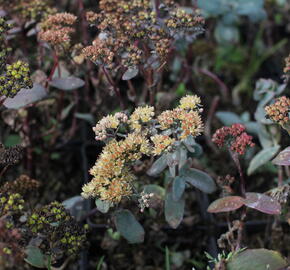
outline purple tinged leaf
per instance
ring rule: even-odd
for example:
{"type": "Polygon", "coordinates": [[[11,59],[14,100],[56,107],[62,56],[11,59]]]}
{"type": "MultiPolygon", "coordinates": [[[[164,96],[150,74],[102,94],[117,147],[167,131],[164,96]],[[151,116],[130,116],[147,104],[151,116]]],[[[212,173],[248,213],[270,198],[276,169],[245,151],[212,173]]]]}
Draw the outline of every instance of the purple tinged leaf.
{"type": "Polygon", "coordinates": [[[289,166],[290,164],[290,147],[287,147],[287,148],[280,152],[275,158],[275,159],[272,160],[273,164],[283,166],[289,166]]]}
{"type": "Polygon", "coordinates": [[[246,198],[244,201],[244,203],[247,207],[252,208],[261,212],[272,215],[279,215],[281,212],[281,207],[280,203],[271,197],[264,194],[258,193],[246,193],[246,198]]]}
{"type": "Polygon", "coordinates": [[[243,198],[239,196],[229,196],[227,197],[221,198],[211,203],[207,211],[211,213],[215,213],[228,212],[233,211],[238,209],[244,205],[244,198],[243,198]]]}
{"type": "Polygon", "coordinates": [[[45,89],[42,85],[35,83],[32,89],[22,89],[17,93],[15,97],[6,99],[3,105],[7,108],[10,109],[18,109],[26,106],[41,100],[48,95],[45,89]]]}
{"type": "Polygon", "coordinates": [[[61,90],[68,91],[74,90],[83,87],[85,84],[85,82],[79,78],[72,76],[71,77],[63,78],[56,78],[49,82],[49,85],[56,88],[61,90]]]}

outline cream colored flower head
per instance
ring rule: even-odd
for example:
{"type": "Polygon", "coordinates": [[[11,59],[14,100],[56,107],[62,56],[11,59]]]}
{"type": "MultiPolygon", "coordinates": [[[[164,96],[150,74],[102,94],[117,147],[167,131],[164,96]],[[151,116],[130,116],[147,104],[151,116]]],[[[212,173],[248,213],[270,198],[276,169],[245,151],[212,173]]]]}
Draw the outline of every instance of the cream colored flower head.
{"type": "Polygon", "coordinates": [[[117,129],[121,123],[126,123],[128,120],[128,118],[126,114],[121,112],[119,112],[114,115],[109,115],[103,118],[97,123],[95,127],[93,127],[93,131],[94,131],[96,136],[95,139],[98,140],[105,140],[107,137],[107,130],[110,129],[117,129]]]}
{"type": "Polygon", "coordinates": [[[155,114],[154,111],[154,107],[150,106],[146,106],[144,107],[140,107],[136,108],[134,112],[132,114],[129,121],[130,125],[130,126],[133,130],[140,131],[141,131],[142,125],[140,124],[148,123],[153,118],[155,114]]]}
{"type": "Polygon", "coordinates": [[[172,145],[175,141],[175,139],[168,137],[170,136],[159,134],[152,136],[151,139],[154,145],[152,153],[155,155],[159,155],[163,153],[163,152],[170,151],[172,147],[172,145]]]}
{"type": "Polygon", "coordinates": [[[188,95],[184,97],[180,100],[180,103],[179,108],[184,109],[189,109],[193,110],[198,109],[201,103],[201,98],[196,95],[188,95]]]}

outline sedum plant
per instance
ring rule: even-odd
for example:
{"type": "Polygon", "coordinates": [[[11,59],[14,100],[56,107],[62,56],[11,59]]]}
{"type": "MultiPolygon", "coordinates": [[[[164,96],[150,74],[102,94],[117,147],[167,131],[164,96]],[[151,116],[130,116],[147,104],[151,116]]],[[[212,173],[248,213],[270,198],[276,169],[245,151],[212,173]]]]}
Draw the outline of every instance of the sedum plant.
{"type": "MultiPolygon", "coordinates": [[[[119,205],[124,198],[137,200],[142,213],[146,207],[150,207],[150,200],[155,196],[153,192],[155,185],[143,186],[139,183],[139,190],[134,183],[137,179],[131,168],[140,160],[146,158],[157,158],[147,173],[150,177],[155,177],[168,167],[170,175],[170,183],[165,195],[165,217],[168,223],[175,229],[182,220],[185,206],[184,193],[186,185],[192,185],[209,194],[215,190],[215,184],[211,177],[205,173],[191,167],[189,156],[198,156],[201,149],[199,145],[195,142],[195,138],[200,135],[203,130],[203,123],[201,117],[202,108],[200,97],[187,95],[181,99],[177,108],[165,111],[156,116],[153,107],[147,106],[136,108],[130,116],[120,111],[113,115],[109,115],[100,120],[93,129],[96,135],[96,140],[102,140],[106,144],[95,165],[91,168],[90,173],[93,177],[91,181],[83,186],[82,196],[86,198],[96,198],[96,205],[103,212],[107,212],[110,207],[119,205]]],[[[130,225],[130,220],[135,219],[128,210],[121,210],[116,212],[116,225],[125,238],[135,241],[144,240],[137,235],[144,229],[132,230],[128,235],[122,228],[130,225]]]]}

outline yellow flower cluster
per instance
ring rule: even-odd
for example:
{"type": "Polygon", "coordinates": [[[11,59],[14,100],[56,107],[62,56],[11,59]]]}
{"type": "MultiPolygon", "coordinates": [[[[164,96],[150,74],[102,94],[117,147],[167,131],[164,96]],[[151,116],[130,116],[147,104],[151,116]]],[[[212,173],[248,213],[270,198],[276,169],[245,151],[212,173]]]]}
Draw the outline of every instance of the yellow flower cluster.
{"type": "Polygon", "coordinates": [[[139,160],[144,154],[149,155],[150,151],[149,141],[140,134],[131,133],[122,141],[112,140],[105,146],[99,158],[90,171],[90,174],[94,177],[91,182],[84,186],[82,196],[86,198],[91,197],[98,197],[102,200],[107,200],[117,204],[123,197],[131,194],[131,182],[135,179],[134,175],[130,172],[130,164],[135,161],[139,160]]]}
{"type": "Polygon", "coordinates": [[[153,136],[152,135],[151,139],[154,145],[154,147],[152,151],[153,155],[159,155],[164,152],[167,151],[168,151],[173,147],[171,147],[172,145],[175,141],[176,140],[167,135],[158,134],[153,136]]]}
{"type": "Polygon", "coordinates": [[[140,131],[141,131],[142,125],[148,123],[154,116],[154,108],[150,106],[146,106],[144,107],[140,107],[136,109],[135,110],[132,114],[129,121],[130,125],[130,126],[133,130],[140,131]]]}
{"type": "Polygon", "coordinates": [[[203,129],[203,125],[200,114],[201,111],[200,98],[196,96],[186,96],[182,98],[178,107],[172,110],[167,110],[155,118],[154,108],[149,106],[140,107],[136,108],[128,119],[127,115],[123,113],[118,113],[114,115],[109,115],[100,120],[93,129],[96,135],[96,140],[103,140],[109,137],[112,139],[107,143],[95,164],[91,169],[90,173],[93,177],[92,181],[83,186],[82,196],[86,198],[92,197],[96,197],[102,200],[114,203],[119,203],[122,198],[132,194],[132,181],[136,178],[129,168],[137,161],[141,159],[144,155],[151,156],[155,156],[160,155],[165,152],[169,152],[174,150],[177,141],[185,139],[190,135],[194,137],[199,136],[203,129]]]}
{"type": "Polygon", "coordinates": [[[93,127],[93,131],[94,131],[96,136],[95,139],[98,140],[104,140],[109,137],[108,130],[111,129],[116,130],[119,126],[122,123],[126,123],[128,120],[127,114],[119,112],[114,115],[109,115],[103,118],[97,123],[95,127],[93,127]]]}
{"type": "Polygon", "coordinates": [[[200,106],[201,102],[201,98],[195,95],[188,95],[182,98],[181,98],[179,107],[182,109],[190,109],[194,110],[200,106]]]}
{"type": "Polygon", "coordinates": [[[179,135],[179,139],[186,139],[187,136],[191,135],[194,137],[200,135],[203,130],[203,123],[201,119],[200,112],[202,111],[200,103],[201,101],[199,97],[195,95],[191,96],[187,95],[180,100],[180,104],[177,108],[173,110],[169,110],[165,111],[158,116],[157,119],[159,123],[162,130],[173,128],[177,129],[180,128],[181,132],[179,135]]]}

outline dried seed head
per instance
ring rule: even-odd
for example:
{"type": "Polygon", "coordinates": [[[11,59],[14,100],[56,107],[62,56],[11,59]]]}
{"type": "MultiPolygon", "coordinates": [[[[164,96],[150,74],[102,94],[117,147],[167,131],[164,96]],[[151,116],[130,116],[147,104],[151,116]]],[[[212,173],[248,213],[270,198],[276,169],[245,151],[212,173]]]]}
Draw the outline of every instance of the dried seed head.
{"type": "Polygon", "coordinates": [[[5,148],[4,147],[0,145],[0,165],[5,166],[10,165],[14,165],[18,163],[22,158],[23,154],[23,148],[20,146],[16,146],[5,148]]]}

